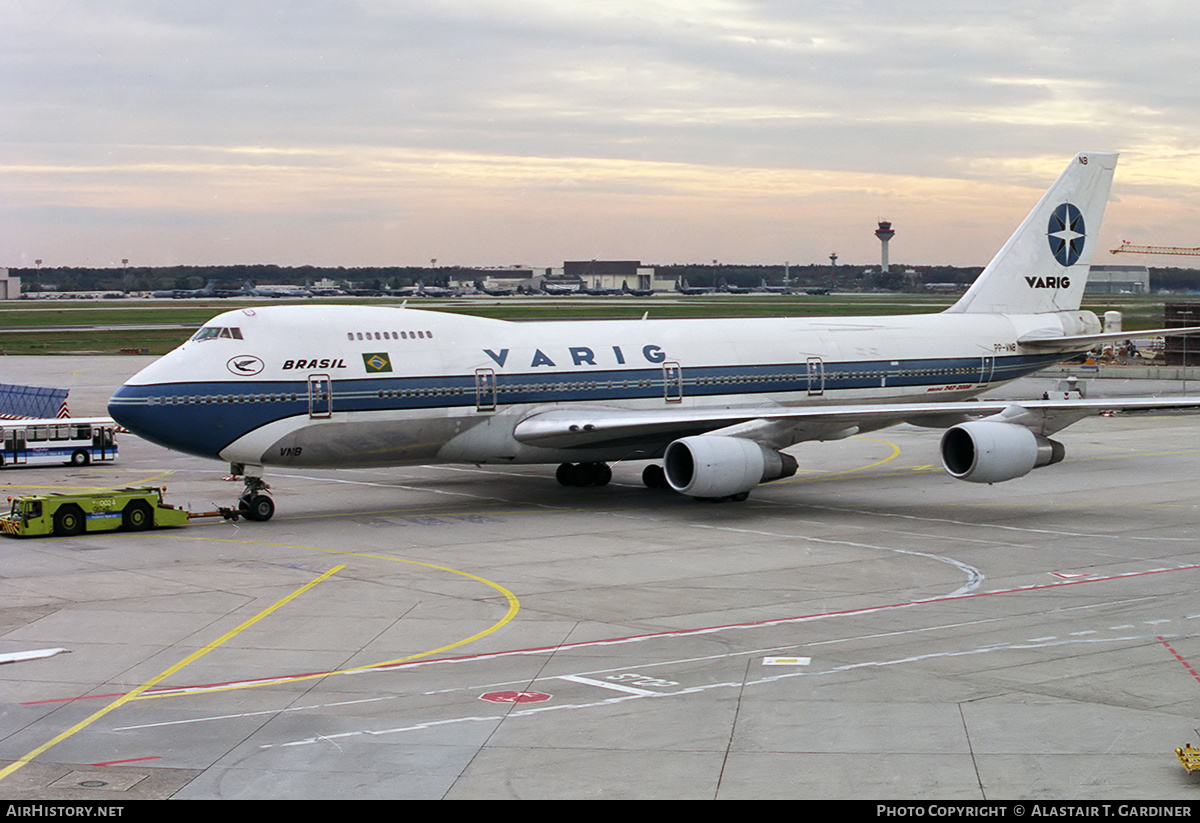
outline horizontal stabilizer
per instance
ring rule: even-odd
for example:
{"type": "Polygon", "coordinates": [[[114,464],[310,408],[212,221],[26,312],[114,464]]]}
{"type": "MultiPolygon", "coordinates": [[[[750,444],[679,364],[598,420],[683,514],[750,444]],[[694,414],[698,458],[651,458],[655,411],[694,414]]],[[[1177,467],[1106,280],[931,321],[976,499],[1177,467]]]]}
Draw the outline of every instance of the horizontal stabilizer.
{"type": "Polygon", "coordinates": [[[1017,341],[1021,346],[1042,351],[1061,351],[1066,352],[1079,351],[1104,342],[1142,338],[1179,336],[1200,333],[1200,327],[1184,327],[1135,331],[1107,332],[1096,334],[1053,337],[1038,337],[1022,338],[1017,341]]]}

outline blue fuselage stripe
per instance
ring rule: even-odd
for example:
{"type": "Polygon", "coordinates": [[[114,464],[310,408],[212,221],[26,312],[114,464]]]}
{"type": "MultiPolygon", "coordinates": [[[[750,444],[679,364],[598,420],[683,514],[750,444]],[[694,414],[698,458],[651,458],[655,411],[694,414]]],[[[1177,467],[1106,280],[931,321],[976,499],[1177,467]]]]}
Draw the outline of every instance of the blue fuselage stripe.
{"type": "MultiPolygon", "coordinates": [[[[526,404],[599,403],[670,397],[723,399],[749,394],[798,394],[823,393],[826,399],[840,391],[901,388],[964,386],[1007,382],[1064,359],[1061,354],[822,363],[811,367],[808,363],[723,366],[691,366],[668,363],[652,368],[558,372],[491,373],[485,392],[497,407],[526,404]]],[[[125,425],[173,448],[213,456],[245,434],[277,420],[310,414],[309,381],[285,379],[252,381],[188,382],[123,386],[110,401],[110,413],[125,425]]],[[[333,379],[332,412],[415,411],[436,408],[475,409],[480,401],[477,374],[416,377],[395,374],[333,379]]],[[[316,398],[316,406],[328,408],[328,399],[316,398]]]]}

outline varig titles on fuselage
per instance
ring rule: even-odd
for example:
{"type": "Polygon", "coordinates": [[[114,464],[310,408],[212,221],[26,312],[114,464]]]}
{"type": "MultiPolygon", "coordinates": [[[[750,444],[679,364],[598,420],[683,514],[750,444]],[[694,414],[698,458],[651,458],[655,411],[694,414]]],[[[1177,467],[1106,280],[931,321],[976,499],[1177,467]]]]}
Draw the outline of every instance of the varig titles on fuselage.
{"type": "MultiPolygon", "coordinates": [[[[565,366],[568,358],[573,367],[584,366],[627,365],[626,355],[620,346],[611,346],[611,351],[602,349],[598,351],[590,347],[582,346],[567,347],[567,355],[557,354],[553,358],[538,348],[533,351],[529,364],[530,368],[542,367],[557,367],[561,361],[565,366]]],[[[650,344],[642,347],[640,353],[646,362],[657,364],[663,363],[668,357],[660,346],[650,344]]],[[[510,349],[502,347],[499,351],[484,348],[483,352],[498,366],[504,368],[509,361],[510,349]]]]}

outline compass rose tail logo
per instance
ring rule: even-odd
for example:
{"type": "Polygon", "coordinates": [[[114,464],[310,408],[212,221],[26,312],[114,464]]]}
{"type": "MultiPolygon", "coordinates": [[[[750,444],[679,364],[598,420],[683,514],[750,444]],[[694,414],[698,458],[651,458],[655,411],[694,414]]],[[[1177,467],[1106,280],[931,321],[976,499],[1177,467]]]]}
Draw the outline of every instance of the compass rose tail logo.
{"type": "Polygon", "coordinates": [[[1080,210],[1071,203],[1063,203],[1056,208],[1050,218],[1047,233],[1051,251],[1056,261],[1064,267],[1074,265],[1078,260],[1084,249],[1086,236],[1084,217],[1080,210]]]}

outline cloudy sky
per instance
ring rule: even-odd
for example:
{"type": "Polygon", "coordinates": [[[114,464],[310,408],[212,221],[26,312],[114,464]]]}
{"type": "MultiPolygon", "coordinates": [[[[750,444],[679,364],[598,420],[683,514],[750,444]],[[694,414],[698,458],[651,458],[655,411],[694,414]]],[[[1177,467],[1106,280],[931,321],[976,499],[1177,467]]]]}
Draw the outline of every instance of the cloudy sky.
{"type": "Polygon", "coordinates": [[[915,264],[983,265],[1077,150],[1119,150],[1122,155],[1101,242],[1200,246],[1200,5],[1191,0],[1012,2],[700,0],[0,0],[0,266],[67,265],[276,263],[283,265],[559,265],[564,259],[638,259],[648,262],[809,263],[878,261],[875,221],[893,220],[892,261],[915,264]]]}

